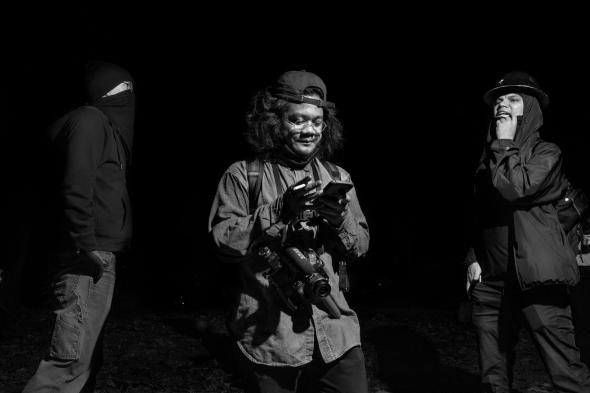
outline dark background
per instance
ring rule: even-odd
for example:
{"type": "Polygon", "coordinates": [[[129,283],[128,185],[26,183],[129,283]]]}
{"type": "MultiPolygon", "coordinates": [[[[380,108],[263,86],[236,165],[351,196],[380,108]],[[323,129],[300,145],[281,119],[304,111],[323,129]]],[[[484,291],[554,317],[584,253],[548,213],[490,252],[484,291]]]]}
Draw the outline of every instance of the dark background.
{"type": "Polygon", "coordinates": [[[521,68],[535,76],[552,99],[541,135],[562,147],[567,174],[573,183],[590,190],[590,178],[586,175],[589,140],[586,123],[589,86],[587,48],[573,21],[555,16],[524,26],[521,18],[513,17],[506,26],[492,23],[476,15],[455,20],[430,15],[385,12],[379,9],[347,10],[346,18],[332,13],[280,11],[270,16],[236,9],[227,12],[181,9],[170,7],[135,10],[112,8],[42,12],[13,15],[21,21],[4,33],[7,43],[4,65],[5,112],[2,145],[3,194],[10,196],[3,204],[3,239],[8,241],[2,264],[10,268],[18,256],[24,259],[22,294],[25,303],[40,300],[45,276],[37,211],[43,183],[42,137],[47,124],[80,103],[76,84],[84,62],[93,58],[120,64],[134,74],[137,97],[136,137],[130,183],[134,205],[135,233],[132,252],[125,260],[125,273],[120,285],[150,304],[166,304],[183,299],[199,306],[217,299],[222,277],[207,234],[208,211],[221,174],[232,162],[247,157],[242,135],[250,96],[286,70],[303,69],[320,74],[328,88],[328,99],[338,105],[345,128],[346,146],[332,160],[350,171],[371,230],[370,252],[354,269],[353,295],[370,298],[375,288],[383,299],[432,302],[461,300],[463,284],[462,260],[467,247],[469,211],[473,172],[482,148],[490,111],[482,101],[482,95],[506,72],[521,68]]]}

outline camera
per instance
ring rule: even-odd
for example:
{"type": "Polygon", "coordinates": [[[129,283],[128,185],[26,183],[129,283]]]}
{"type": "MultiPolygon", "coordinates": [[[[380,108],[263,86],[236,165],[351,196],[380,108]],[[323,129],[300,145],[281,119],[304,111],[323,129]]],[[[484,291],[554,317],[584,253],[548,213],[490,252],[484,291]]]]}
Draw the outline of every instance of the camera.
{"type": "Polygon", "coordinates": [[[259,248],[258,255],[264,259],[270,268],[268,275],[269,282],[288,309],[294,312],[304,309],[306,305],[313,304],[325,309],[332,318],[340,318],[341,313],[331,296],[331,286],[322,260],[314,250],[310,249],[303,252],[295,246],[283,247],[279,252],[271,250],[267,245],[259,248]]]}

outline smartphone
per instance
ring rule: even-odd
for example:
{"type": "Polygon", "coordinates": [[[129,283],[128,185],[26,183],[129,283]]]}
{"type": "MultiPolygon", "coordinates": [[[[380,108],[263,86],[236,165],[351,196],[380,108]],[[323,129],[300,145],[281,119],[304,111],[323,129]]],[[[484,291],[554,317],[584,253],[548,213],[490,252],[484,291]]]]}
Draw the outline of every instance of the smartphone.
{"type": "Polygon", "coordinates": [[[335,181],[333,180],[323,188],[320,197],[331,196],[343,196],[349,191],[353,188],[353,184],[349,182],[335,181]]]}

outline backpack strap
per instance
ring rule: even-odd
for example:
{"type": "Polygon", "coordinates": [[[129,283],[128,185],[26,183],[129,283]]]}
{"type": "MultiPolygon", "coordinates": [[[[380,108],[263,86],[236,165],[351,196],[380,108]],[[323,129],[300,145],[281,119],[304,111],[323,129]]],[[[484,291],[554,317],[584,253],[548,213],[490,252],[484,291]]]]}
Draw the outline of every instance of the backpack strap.
{"type": "Polygon", "coordinates": [[[341,174],[336,165],[328,161],[324,160],[320,160],[320,161],[324,167],[328,172],[332,178],[332,179],[337,181],[341,181],[341,174]]]}
{"type": "Polygon", "coordinates": [[[274,176],[277,194],[278,196],[282,195],[285,191],[281,180],[281,176],[279,168],[277,163],[273,161],[272,163],[271,163],[274,176]]]}
{"type": "Polygon", "coordinates": [[[249,194],[249,210],[251,215],[255,211],[258,205],[258,200],[260,196],[262,186],[263,164],[260,159],[247,160],[248,196],[249,194]]]}

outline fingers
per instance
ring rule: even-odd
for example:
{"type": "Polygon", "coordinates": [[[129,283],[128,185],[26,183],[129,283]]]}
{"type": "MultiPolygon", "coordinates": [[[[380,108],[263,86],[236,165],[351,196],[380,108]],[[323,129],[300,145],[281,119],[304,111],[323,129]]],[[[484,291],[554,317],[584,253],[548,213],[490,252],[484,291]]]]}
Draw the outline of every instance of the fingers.
{"type": "Polygon", "coordinates": [[[346,207],[350,201],[351,200],[349,195],[340,196],[340,197],[331,196],[327,196],[325,197],[320,195],[318,202],[319,203],[326,206],[329,206],[337,208],[340,207],[346,207]]]}
{"type": "Polygon", "coordinates": [[[308,183],[304,190],[305,192],[304,196],[308,199],[313,199],[317,197],[318,193],[318,188],[320,188],[322,183],[321,181],[313,181],[308,183]]]}
{"type": "Polygon", "coordinates": [[[322,183],[321,180],[317,180],[319,181],[314,181],[308,182],[306,187],[304,188],[307,190],[314,190],[321,186],[322,183]]]}
{"type": "Polygon", "coordinates": [[[469,291],[474,284],[475,283],[481,283],[482,281],[482,273],[481,266],[476,262],[475,262],[468,266],[466,273],[466,289],[468,293],[469,291]]]}
{"type": "Polygon", "coordinates": [[[317,189],[322,185],[321,181],[311,181],[308,175],[307,177],[300,181],[292,185],[290,188],[293,193],[299,197],[306,197],[315,196],[317,193],[317,189]]]}
{"type": "Polygon", "coordinates": [[[481,269],[478,264],[472,264],[467,270],[467,276],[466,278],[470,281],[481,281],[481,269]]]}
{"type": "Polygon", "coordinates": [[[309,176],[307,176],[302,179],[291,185],[289,188],[294,191],[300,190],[306,188],[307,185],[311,179],[309,176]]]}
{"type": "Polygon", "coordinates": [[[337,209],[341,209],[345,207],[349,202],[349,199],[345,198],[322,198],[318,199],[318,204],[322,205],[320,206],[325,206],[337,209]]]}

